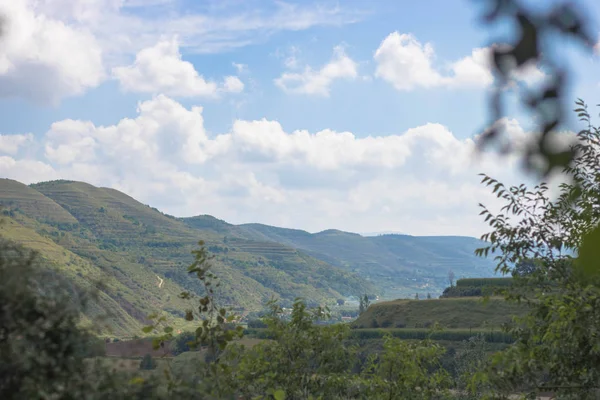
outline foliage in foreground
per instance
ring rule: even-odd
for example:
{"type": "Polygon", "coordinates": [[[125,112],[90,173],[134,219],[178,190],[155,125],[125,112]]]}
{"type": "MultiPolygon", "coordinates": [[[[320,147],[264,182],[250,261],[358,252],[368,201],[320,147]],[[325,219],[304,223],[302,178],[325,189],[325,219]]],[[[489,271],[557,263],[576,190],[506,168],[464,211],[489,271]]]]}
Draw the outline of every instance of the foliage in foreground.
{"type": "MultiPolygon", "coordinates": [[[[269,338],[251,348],[236,344],[235,340],[243,335],[241,327],[233,328],[230,323],[235,317],[219,306],[212,287],[219,285],[211,270],[210,258],[201,241],[199,250],[194,252],[195,261],[188,270],[202,282],[205,288],[204,296],[197,299],[199,305],[187,312],[188,319],[200,321],[193,337],[182,335],[190,340],[187,344],[193,348],[200,348],[201,361],[195,363],[181,373],[168,375],[169,395],[181,398],[193,395],[197,398],[226,398],[234,396],[244,398],[313,399],[441,399],[448,398],[453,381],[439,363],[445,349],[427,340],[408,342],[388,335],[384,337],[383,351],[364,360],[358,356],[356,347],[349,344],[348,338],[350,330],[348,325],[323,325],[318,323],[330,317],[328,308],[308,308],[303,299],[296,299],[289,320],[283,317],[284,311],[274,300],[269,303],[270,312],[263,318],[269,338]]],[[[154,340],[157,347],[173,339],[172,327],[161,327],[161,318],[155,315],[156,323],[146,328],[146,332],[162,330],[163,334],[154,340]]],[[[192,300],[188,292],[181,296],[192,300]]]]}
{"type": "Polygon", "coordinates": [[[482,179],[506,203],[499,214],[494,214],[484,207],[482,213],[493,230],[481,238],[490,242],[489,246],[480,250],[482,255],[497,251],[498,270],[504,273],[514,272],[512,266],[526,260],[536,260],[536,265],[525,273],[513,273],[514,284],[506,296],[508,300],[528,303],[532,312],[516,321],[510,332],[517,339],[515,344],[495,357],[489,369],[480,374],[479,380],[492,383],[495,392],[553,390],[563,398],[594,399],[599,397],[600,375],[600,272],[598,268],[598,238],[594,236],[600,222],[600,129],[591,126],[587,106],[579,100],[577,111],[579,115],[589,126],[578,134],[578,143],[571,148],[576,158],[565,171],[573,180],[560,185],[558,196],[553,201],[548,184],[542,183],[529,190],[525,185],[509,187],[487,176],[482,179]]]}
{"type": "Polygon", "coordinates": [[[0,399],[16,399],[137,399],[149,385],[129,384],[126,374],[113,374],[100,365],[87,362],[86,358],[96,355],[88,351],[98,346],[93,334],[78,327],[80,312],[86,297],[78,288],[72,286],[56,272],[44,266],[36,253],[6,241],[0,241],[0,399]]]}

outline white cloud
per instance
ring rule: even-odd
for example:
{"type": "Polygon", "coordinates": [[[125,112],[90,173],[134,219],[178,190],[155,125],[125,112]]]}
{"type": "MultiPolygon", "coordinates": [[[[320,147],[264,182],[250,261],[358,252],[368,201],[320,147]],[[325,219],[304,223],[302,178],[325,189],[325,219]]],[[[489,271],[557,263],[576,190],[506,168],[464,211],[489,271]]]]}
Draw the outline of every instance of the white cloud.
{"type": "Polygon", "coordinates": [[[486,48],[478,48],[473,50],[471,55],[463,58],[451,64],[451,69],[453,74],[452,78],[447,78],[446,83],[451,86],[466,87],[485,87],[491,85],[494,81],[489,60],[490,54],[490,50],[486,48]]]}
{"type": "Polygon", "coordinates": [[[60,175],[52,166],[42,161],[26,159],[19,159],[17,160],[9,156],[0,156],[0,175],[3,177],[14,179],[26,184],[36,183],[37,182],[59,179],[60,175]]]}
{"type": "MultiPolygon", "coordinates": [[[[475,48],[470,55],[456,61],[448,63],[447,72],[436,66],[434,48],[430,43],[422,44],[412,35],[393,32],[384,39],[374,54],[374,58],[377,64],[375,76],[389,82],[399,91],[409,91],[419,87],[425,88],[440,87],[473,88],[484,88],[490,86],[493,82],[492,70],[490,60],[491,48],[475,48]]],[[[533,84],[544,78],[545,74],[534,65],[528,65],[517,73],[514,78],[518,81],[523,81],[528,84],[533,84]]]]}
{"type": "Polygon", "coordinates": [[[247,64],[233,62],[232,64],[235,68],[238,74],[242,74],[250,72],[247,64]]]}
{"type": "Polygon", "coordinates": [[[296,69],[300,67],[300,58],[299,60],[300,49],[296,46],[289,46],[286,50],[277,49],[275,55],[277,58],[281,59],[284,66],[288,69],[296,69]]]}
{"type": "Polygon", "coordinates": [[[96,86],[104,79],[105,75],[102,58],[102,49],[93,35],[85,28],[68,25],[61,21],[47,17],[34,11],[27,0],[14,0],[0,3],[0,12],[5,18],[4,33],[0,43],[0,97],[24,97],[35,102],[56,104],[62,97],[77,95],[96,86]]]}
{"type": "Polygon", "coordinates": [[[22,134],[4,135],[0,134],[0,153],[8,154],[13,155],[17,153],[21,147],[29,143],[33,142],[33,134],[22,134]]]}
{"type": "Polygon", "coordinates": [[[173,39],[160,41],[155,46],[144,49],[137,53],[134,63],[128,66],[115,67],[112,71],[114,77],[119,80],[122,88],[127,91],[147,93],[163,93],[170,96],[181,97],[213,97],[220,91],[239,93],[243,90],[244,85],[236,76],[227,76],[221,88],[214,82],[205,80],[203,76],[199,74],[192,63],[182,60],[177,39],[173,39]]]}
{"type": "MultiPolygon", "coordinates": [[[[205,131],[202,107],[186,108],[171,98],[161,95],[139,104],[137,117],[120,119],[115,125],[98,126],[86,121],[68,120],[56,121],[37,143],[43,152],[33,159],[15,156],[0,156],[0,175],[27,182],[60,178],[81,180],[122,190],[143,202],[175,215],[191,215],[208,213],[235,223],[255,221],[316,231],[332,227],[353,231],[397,230],[415,234],[479,234],[486,228],[477,217],[477,202],[498,204],[487,189],[478,184],[476,173],[483,170],[505,180],[514,180],[514,160],[500,162],[494,156],[477,161],[473,158],[474,142],[470,139],[459,139],[443,125],[430,123],[394,135],[359,137],[350,132],[322,131],[286,131],[276,120],[236,121],[229,132],[211,136],[205,131]]],[[[508,133],[517,138],[526,135],[516,121],[507,121],[508,133]]]]}
{"type": "Polygon", "coordinates": [[[53,18],[82,24],[90,28],[106,48],[112,51],[130,54],[153,45],[163,36],[180,36],[183,46],[198,52],[209,53],[226,51],[251,44],[279,31],[295,31],[308,29],[315,26],[336,26],[354,22],[360,19],[364,13],[348,7],[327,6],[316,2],[307,1],[300,4],[290,4],[283,2],[265,5],[263,1],[221,2],[218,7],[203,7],[202,13],[195,7],[189,7],[189,3],[173,0],[31,0],[27,2],[38,11],[53,18]],[[144,7],[144,13],[130,12],[133,7],[144,7]]]}
{"type": "MultiPolygon", "coordinates": [[[[108,76],[107,71],[125,64],[134,54],[153,47],[164,37],[179,37],[186,52],[215,53],[242,47],[264,39],[275,32],[289,30],[301,30],[320,25],[340,25],[356,21],[360,14],[347,8],[323,7],[309,3],[293,5],[278,2],[275,7],[266,7],[262,4],[238,4],[224,3],[217,8],[210,7],[201,13],[190,8],[187,3],[167,0],[135,1],[115,0],[12,0],[0,2],[0,12],[6,19],[5,33],[0,42],[0,97],[21,97],[37,103],[56,104],[63,98],[78,95],[101,84],[108,76]],[[144,13],[132,12],[133,8],[144,5],[144,13]]],[[[205,82],[179,59],[173,49],[166,47],[154,50],[172,65],[166,70],[168,78],[185,79],[194,84],[186,92],[177,83],[149,76],[176,93],[212,93],[214,82],[205,82]]],[[[160,65],[148,64],[152,71],[119,70],[131,86],[150,92],[155,92],[141,80],[148,73],[161,71],[160,65]]],[[[236,92],[241,85],[228,86],[236,92]]]]}
{"type": "Polygon", "coordinates": [[[239,93],[243,91],[244,89],[244,84],[238,77],[234,76],[227,76],[224,81],[223,87],[224,91],[234,93],[239,93]]]}
{"type": "Polygon", "coordinates": [[[275,79],[275,84],[285,91],[291,93],[297,93],[313,95],[328,96],[330,91],[330,87],[333,81],[340,79],[355,79],[358,75],[356,62],[346,55],[343,47],[339,46],[334,48],[334,53],[332,59],[317,71],[307,65],[302,73],[288,72],[283,73],[279,78],[275,79]]]}
{"type": "Polygon", "coordinates": [[[375,75],[393,84],[397,90],[410,90],[417,86],[428,87],[438,86],[444,83],[444,79],[431,65],[434,54],[433,47],[429,44],[422,45],[412,34],[401,34],[394,32],[384,39],[384,40],[376,51],[374,56],[377,66],[375,75]]]}

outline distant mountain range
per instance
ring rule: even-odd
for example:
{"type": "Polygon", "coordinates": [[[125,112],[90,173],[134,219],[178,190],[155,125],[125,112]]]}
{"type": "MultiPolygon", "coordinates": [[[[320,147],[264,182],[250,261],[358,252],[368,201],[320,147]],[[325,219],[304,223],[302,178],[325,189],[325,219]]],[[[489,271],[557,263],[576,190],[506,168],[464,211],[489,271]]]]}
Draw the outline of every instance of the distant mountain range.
{"type": "Polygon", "coordinates": [[[193,260],[190,253],[197,245],[198,240],[204,240],[209,251],[215,255],[214,271],[221,279],[220,296],[230,306],[249,311],[258,311],[272,295],[288,305],[297,297],[303,297],[313,304],[332,304],[338,299],[365,293],[390,299],[420,292],[440,293],[447,284],[448,271],[452,269],[456,277],[493,276],[493,262],[473,256],[473,252],[483,242],[469,237],[419,237],[385,234],[371,237],[335,230],[328,230],[314,234],[299,230],[280,228],[259,224],[234,225],[208,215],[185,218],[169,216],[114,189],[100,188],[81,182],[63,180],[27,185],[8,179],[0,179],[0,200],[4,222],[0,227],[0,236],[39,251],[50,267],[56,268],[80,287],[89,287],[101,281],[99,295],[90,308],[87,318],[110,311],[109,324],[115,333],[123,335],[137,333],[150,313],[161,309],[171,321],[180,321],[188,305],[176,296],[183,290],[197,291],[198,283],[187,274],[186,267],[193,260]]]}
{"type": "Polygon", "coordinates": [[[361,236],[369,237],[374,236],[379,236],[384,235],[395,234],[406,235],[406,233],[397,231],[383,231],[379,232],[376,232],[360,233],[361,236]]]}

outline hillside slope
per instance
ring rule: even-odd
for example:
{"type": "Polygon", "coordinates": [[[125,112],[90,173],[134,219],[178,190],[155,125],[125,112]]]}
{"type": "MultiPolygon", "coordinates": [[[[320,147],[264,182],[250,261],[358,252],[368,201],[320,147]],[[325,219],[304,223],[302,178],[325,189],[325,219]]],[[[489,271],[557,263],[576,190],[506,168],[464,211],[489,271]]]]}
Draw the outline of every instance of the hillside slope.
{"type": "Polygon", "coordinates": [[[526,311],[525,304],[510,303],[501,298],[491,298],[485,303],[481,297],[469,297],[465,298],[432,299],[424,300],[398,300],[373,304],[352,324],[354,328],[430,328],[437,322],[444,328],[462,328],[466,329],[499,328],[505,323],[512,322],[512,315],[523,315],[526,311]]]}
{"type": "Polygon", "coordinates": [[[210,230],[198,230],[173,217],[165,215],[116,190],[96,187],[81,182],[63,181],[46,182],[29,186],[3,178],[0,182],[0,203],[3,207],[3,215],[8,222],[0,232],[2,236],[39,250],[49,263],[71,277],[76,276],[86,281],[101,275],[106,287],[101,290],[107,298],[115,301],[119,306],[104,304],[100,307],[115,309],[118,316],[112,325],[120,327],[120,332],[139,333],[138,327],[145,322],[145,315],[163,309],[172,320],[182,317],[186,306],[176,297],[182,290],[199,291],[199,284],[187,274],[186,266],[192,261],[191,252],[197,245],[198,240],[204,240],[210,251],[216,255],[213,269],[221,279],[220,297],[226,305],[250,311],[260,310],[270,297],[280,298],[284,305],[289,304],[297,297],[303,297],[313,304],[332,304],[338,298],[364,292],[375,293],[374,287],[360,278],[312,257],[301,251],[277,243],[251,240],[237,240],[230,243],[221,235],[210,230]]]}
{"type": "Polygon", "coordinates": [[[448,283],[448,272],[452,269],[456,278],[465,277],[489,277],[494,275],[494,264],[492,260],[477,257],[474,253],[475,249],[485,244],[476,238],[455,236],[421,237],[394,234],[369,237],[337,230],[328,230],[314,234],[300,230],[281,228],[260,224],[245,224],[236,226],[210,216],[205,215],[189,218],[181,218],[187,225],[196,229],[207,230],[234,240],[241,239],[260,241],[271,241],[302,250],[316,258],[359,275],[372,282],[379,290],[379,294],[388,299],[401,297],[412,296],[417,292],[424,294],[429,292],[436,295],[440,294],[448,283]]]}

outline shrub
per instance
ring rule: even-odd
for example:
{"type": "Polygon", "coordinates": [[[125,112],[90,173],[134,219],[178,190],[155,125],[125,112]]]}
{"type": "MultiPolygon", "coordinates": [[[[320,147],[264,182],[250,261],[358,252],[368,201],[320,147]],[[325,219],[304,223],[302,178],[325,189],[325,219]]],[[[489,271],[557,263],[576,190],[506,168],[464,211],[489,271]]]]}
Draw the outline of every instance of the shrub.
{"type": "Polygon", "coordinates": [[[482,287],[486,286],[499,287],[507,287],[511,286],[513,282],[513,278],[508,277],[506,278],[469,278],[461,279],[457,280],[456,285],[458,287],[482,287]]]}
{"type": "Polygon", "coordinates": [[[140,363],[139,369],[142,370],[152,370],[156,369],[156,363],[155,361],[150,354],[146,354],[142,359],[140,363]]]}
{"type": "Polygon", "coordinates": [[[172,351],[174,356],[181,354],[181,353],[190,351],[196,342],[196,335],[192,332],[183,332],[176,337],[173,341],[172,346],[172,351]]]}

